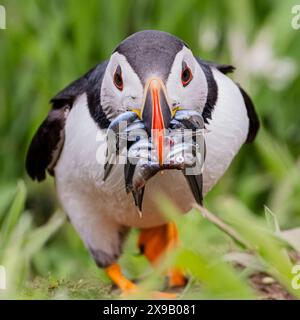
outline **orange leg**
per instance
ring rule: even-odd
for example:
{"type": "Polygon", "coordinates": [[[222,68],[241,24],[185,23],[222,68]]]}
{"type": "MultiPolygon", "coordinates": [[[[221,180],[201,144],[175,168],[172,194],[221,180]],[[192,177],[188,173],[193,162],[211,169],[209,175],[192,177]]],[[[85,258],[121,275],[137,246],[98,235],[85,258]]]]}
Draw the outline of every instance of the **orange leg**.
{"type": "Polygon", "coordinates": [[[133,292],[137,290],[137,286],[132,282],[129,280],[122,274],[120,266],[116,263],[114,263],[106,268],[106,270],[107,274],[110,278],[121,290],[124,294],[133,292]]]}
{"type": "MultiPolygon", "coordinates": [[[[171,223],[160,226],[141,230],[140,236],[138,242],[139,247],[143,253],[149,260],[154,266],[167,250],[171,250],[178,245],[178,232],[175,223],[171,223]]],[[[186,279],[181,270],[177,268],[172,268],[168,271],[169,285],[171,287],[183,287],[186,283],[186,279]]]]}
{"type": "MultiPolygon", "coordinates": [[[[129,280],[122,274],[120,266],[116,263],[113,264],[106,268],[106,271],[111,280],[121,289],[123,295],[124,294],[125,295],[138,292],[138,286],[129,280]]],[[[155,299],[172,299],[176,298],[176,295],[171,293],[159,292],[153,292],[152,294],[152,298],[155,299]]]]}

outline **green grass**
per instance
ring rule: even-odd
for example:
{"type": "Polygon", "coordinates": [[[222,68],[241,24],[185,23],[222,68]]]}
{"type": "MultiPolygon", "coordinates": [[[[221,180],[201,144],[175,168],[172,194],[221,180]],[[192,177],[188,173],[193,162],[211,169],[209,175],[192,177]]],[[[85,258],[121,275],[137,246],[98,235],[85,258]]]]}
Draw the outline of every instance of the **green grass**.
{"type": "MultiPolygon", "coordinates": [[[[251,283],[251,275],[264,274],[264,278],[271,277],[272,281],[280,284],[283,292],[300,298],[300,292],[291,288],[293,264],[297,261],[290,255],[299,249],[300,232],[298,228],[292,236],[287,237],[285,232],[280,231],[276,215],[266,208],[266,219],[257,217],[238,200],[231,198],[222,199],[222,212],[219,217],[202,208],[196,208],[184,216],[167,199],[162,198],[159,202],[164,213],[178,224],[181,243],[179,248],[168,256],[158,268],[152,268],[143,256],[139,254],[136,247],[137,231],[133,230],[126,244],[125,253],[121,259],[121,264],[126,275],[139,281],[143,294],[134,297],[148,297],[151,291],[164,289],[163,275],[170,266],[178,266],[185,270],[189,278],[189,283],[183,291],[178,291],[179,298],[206,299],[253,299],[259,297],[258,288],[251,283]]],[[[7,278],[8,289],[0,293],[0,298],[35,299],[97,299],[118,298],[118,292],[112,288],[105,274],[92,265],[76,235],[65,221],[64,215],[60,212],[55,213],[47,223],[36,227],[29,212],[23,212],[26,192],[24,183],[20,181],[13,197],[5,212],[1,211],[1,225],[0,242],[2,246],[0,259],[8,271],[7,278]],[[59,248],[62,244],[59,233],[69,242],[66,247],[59,248]],[[51,268],[51,262],[57,265],[51,268]]]]}
{"type": "MultiPolygon", "coordinates": [[[[0,298],[107,298],[117,295],[103,271],[97,268],[70,224],[66,221],[57,201],[53,182],[51,178],[42,184],[32,183],[24,172],[24,159],[31,137],[49,110],[48,100],[67,84],[110,55],[116,45],[129,34],[142,29],[159,29],[175,34],[188,43],[195,54],[205,59],[236,65],[237,69],[232,77],[248,90],[255,104],[263,126],[254,144],[244,146],[228,171],[217,186],[206,196],[205,205],[214,215],[223,219],[234,231],[233,237],[195,210],[183,217],[174,216],[181,231],[182,246],[161,268],[175,263],[187,269],[190,276],[190,281],[181,298],[259,298],[263,295],[251,286],[253,275],[262,274],[262,279],[270,277],[278,282],[291,294],[298,297],[300,293],[291,289],[291,267],[295,260],[294,251],[300,251],[296,233],[283,233],[277,230],[295,229],[300,223],[300,197],[299,156],[300,134],[299,126],[300,76],[299,70],[300,32],[291,28],[291,7],[295,1],[222,0],[218,1],[169,1],[165,0],[147,1],[139,0],[119,1],[89,0],[83,4],[73,0],[33,1],[4,0],[0,3],[7,8],[7,30],[0,30],[0,265],[5,265],[8,271],[9,290],[0,293],[0,298]],[[242,244],[235,239],[236,233],[242,238],[242,244]],[[245,266],[236,268],[236,264],[245,266]]],[[[132,230],[121,263],[127,276],[141,280],[144,289],[162,289],[162,278],[138,252],[136,246],[137,230],[132,230]]],[[[176,209],[164,199],[164,211],[173,217],[176,209]]]]}

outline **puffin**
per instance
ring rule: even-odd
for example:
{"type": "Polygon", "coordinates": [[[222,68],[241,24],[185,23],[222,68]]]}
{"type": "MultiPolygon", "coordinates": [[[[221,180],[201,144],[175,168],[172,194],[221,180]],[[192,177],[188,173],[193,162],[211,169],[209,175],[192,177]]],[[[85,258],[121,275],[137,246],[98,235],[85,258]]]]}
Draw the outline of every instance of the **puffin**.
{"type": "MultiPolygon", "coordinates": [[[[252,102],[245,90],[228,76],[235,68],[231,65],[214,63],[196,57],[185,42],[171,34],[156,30],[145,30],[133,34],[119,44],[110,57],[70,84],[50,100],[52,108],[32,138],[26,157],[26,169],[30,177],[39,182],[45,179],[47,172],[54,177],[58,198],[65,212],[97,265],[105,270],[112,282],[125,294],[137,291],[139,286],[124,276],[118,262],[126,236],[131,228],[139,229],[138,247],[154,267],[168,251],[177,246],[179,241],[176,225],[162,214],[157,198],[161,193],[167,197],[184,213],[188,212],[196,202],[202,203],[203,198],[221,178],[244,143],[252,143],[259,129],[259,120],[252,102]],[[176,148],[174,161],[165,161],[168,156],[168,148],[164,148],[166,141],[171,141],[173,147],[179,145],[180,134],[184,129],[192,131],[192,142],[176,148]],[[197,153],[200,138],[200,158],[197,173],[186,174],[190,166],[182,155],[197,153]],[[119,161],[122,154],[121,149],[126,151],[125,160],[135,154],[136,162],[119,161]],[[145,150],[149,150],[149,144],[154,148],[153,156],[144,156],[145,150]],[[118,131],[117,138],[111,142],[108,135],[118,131]],[[127,137],[137,129],[140,133],[131,140],[127,137]],[[185,145],[189,145],[193,151],[185,152],[185,145]]],[[[169,287],[186,285],[186,277],[183,270],[174,267],[167,271],[169,287]]],[[[171,298],[174,294],[166,292],[156,292],[155,298],[171,298]]]]}

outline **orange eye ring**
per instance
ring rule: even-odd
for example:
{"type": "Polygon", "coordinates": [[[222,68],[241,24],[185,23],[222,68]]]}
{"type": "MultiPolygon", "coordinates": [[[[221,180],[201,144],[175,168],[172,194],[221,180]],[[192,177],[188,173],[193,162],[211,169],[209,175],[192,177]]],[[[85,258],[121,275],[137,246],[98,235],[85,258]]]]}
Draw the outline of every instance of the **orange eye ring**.
{"type": "Polygon", "coordinates": [[[185,65],[181,73],[181,77],[182,85],[185,87],[190,83],[193,78],[192,72],[190,68],[186,65],[185,65]]]}
{"type": "Polygon", "coordinates": [[[120,66],[118,66],[114,74],[113,79],[114,84],[117,88],[118,89],[121,91],[123,90],[123,83],[122,72],[120,66]]]}

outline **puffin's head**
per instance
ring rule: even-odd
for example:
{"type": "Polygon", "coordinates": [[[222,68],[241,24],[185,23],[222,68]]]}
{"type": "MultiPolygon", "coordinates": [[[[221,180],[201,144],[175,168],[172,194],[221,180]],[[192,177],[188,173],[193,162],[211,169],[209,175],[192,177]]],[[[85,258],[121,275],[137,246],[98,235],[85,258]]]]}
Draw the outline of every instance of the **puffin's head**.
{"type": "Polygon", "coordinates": [[[207,82],[204,73],[194,57],[191,51],[183,41],[168,33],[152,30],[148,30],[133,34],[122,42],[115,50],[110,59],[104,75],[101,90],[101,105],[109,120],[113,120],[118,115],[126,111],[134,111],[142,119],[149,134],[151,134],[151,129],[160,129],[168,128],[171,120],[177,110],[186,109],[202,111],[204,107],[207,95],[207,82]]]}

